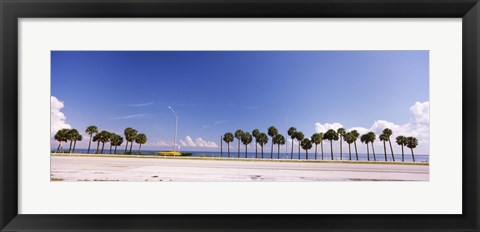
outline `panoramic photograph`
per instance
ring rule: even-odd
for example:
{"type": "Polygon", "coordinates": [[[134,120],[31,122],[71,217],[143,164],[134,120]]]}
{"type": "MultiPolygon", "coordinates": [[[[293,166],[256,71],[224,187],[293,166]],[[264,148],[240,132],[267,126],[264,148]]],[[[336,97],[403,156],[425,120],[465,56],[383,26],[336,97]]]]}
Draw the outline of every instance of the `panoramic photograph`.
{"type": "Polygon", "coordinates": [[[181,182],[283,182],[352,181],[429,181],[430,152],[429,87],[429,51],[420,50],[332,51],[313,51],[51,51],[51,126],[50,137],[51,181],[60,182],[88,181],[181,182]]]}

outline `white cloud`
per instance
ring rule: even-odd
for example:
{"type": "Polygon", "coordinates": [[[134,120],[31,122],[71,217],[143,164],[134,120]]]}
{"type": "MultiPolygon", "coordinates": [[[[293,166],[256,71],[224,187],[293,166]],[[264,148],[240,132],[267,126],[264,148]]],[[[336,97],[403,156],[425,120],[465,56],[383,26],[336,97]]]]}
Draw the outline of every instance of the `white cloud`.
{"type": "Polygon", "coordinates": [[[342,124],[338,123],[334,123],[330,124],[328,123],[322,124],[318,122],[316,122],[315,125],[315,130],[317,133],[324,132],[328,131],[328,130],[332,129],[336,130],[343,127],[342,124]]]}
{"type": "Polygon", "coordinates": [[[415,119],[417,124],[429,124],[429,102],[425,102],[421,103],[420,102],[416,102],[411,108],[410,106],[410,110],[415,119]]]}
{"type": "Polygon", "coordinates": [[[149,102],[145,103],[131,104],[127,104],[123,106],[134,107],[139,107],[148,106],[154,104],[153,102],[149,102]]]}
{"type": "Polygon", "coordinates": [[[58,100],[55,96],[51,96],[51,137],[53,137],[58,130],[66,128],[66,129],[70,129],[71,127],[70,125],[66,123],[66,117],[62,111],[61,113],[61,109],[64,108],[64,102],[58,100]]]}
{"type": "Polygon", "coordinates": [[[132,114],[134,115],[121,116],[112,118],[118,120],[129,119],[142,118],[146,116],[145,114],[132,114]]]}
{"type": "Polygon", "coordinates": [[[189,136],[186,136],[184,140],[181,139],[180,142],[181,145],[187,147],[198,147],[213,148],[217,148],[218,146],[215,142],[211,141],[207,141],[199,137],[194,140],[189,136]]]}

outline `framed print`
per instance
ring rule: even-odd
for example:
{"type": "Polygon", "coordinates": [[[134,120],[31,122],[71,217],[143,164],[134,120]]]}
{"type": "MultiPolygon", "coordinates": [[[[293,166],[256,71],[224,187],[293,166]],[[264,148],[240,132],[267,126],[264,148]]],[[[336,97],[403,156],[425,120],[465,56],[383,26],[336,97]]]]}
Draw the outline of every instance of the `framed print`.
{"type": "Polygon", "coordinates": [[[157,1],[39,1],[1,1],[1,166],[1,221],[1,231],[100,230],[165,231],[199,230],[362,231],[368,230],[405,231],[479,231],[478,171],[479,1],[322,1],[157,1]]]}

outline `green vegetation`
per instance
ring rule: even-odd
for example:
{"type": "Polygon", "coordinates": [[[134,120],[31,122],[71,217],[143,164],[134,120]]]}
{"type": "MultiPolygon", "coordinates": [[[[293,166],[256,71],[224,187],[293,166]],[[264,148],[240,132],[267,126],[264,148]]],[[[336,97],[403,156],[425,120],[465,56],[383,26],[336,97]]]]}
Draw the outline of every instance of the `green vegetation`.
{"type": "Polygon", "coordinates": [[[232,142],[234,139],[234,137],[232,133],[228,132],[226,133],[225,133],[223,137],[223,141],[227,143],[228,147],[228,156],[230,159],[230,146],[229,148],[230,142],[232,142]]]}
{"type": "Polygon", "coordinates": [[[247,150],[248,144],[250,144],[252,141],[252,135],[250,133],[247,132],[243,133],[243,134],[241,138],[242,143],[245,145],[245,158],[247,158],[248,148],[247,150]]]}
{"type": "Polygon", "coordinates": [[[237,145],[238,150],[237,154],[237,158],[240,158],[240,145],[241,139],[244,133],[243,131],[239,129],[239,131],[238,129],[235,133],[235,137],[238,141],[238,147],[237,145]]]}
{"type": "Polygon", "coordinates": [[[90,126],[88,126],[85,132],[89,135],[90,135],[89,144],[87,153],[90,153],[90,147],[92,139],[92,135],[98,133],[98,128],[96,126],[92,125],[90,126]]]}
{"type": "MultiPolygon", "coordinates": [[[[103,130],[100,133],[96,125],[91,125],[86,128],[85,132],[89,135],[89,141],[88,145],[87,154],[90,154],[91,143],[92,141],[98,143],[94,154],[104,154],[105,148],[105,143],[110,143],[109,154],[117,154],[117,147],[123,144],[124,138],[119,135],[103,130]],[[100,150],[100,142],[102,146],[100,150]],[[114,152],[112,152],[112,148],[114,148],[114,152]]],[[[77,129],[60,129],[55,133],[54,139],[59,142],[59,144],[55,152],[58,153],[74,153],[75,151],[77,141],[80,141],[84,138],[80,134],[77,129]],[[66,152],[63,148],[64,143],[70,141],[69,149],[66,152]]],[[[127,143],[123,154],[132,154],[131,152],[132,146],[134,142],[139,144],[138,155],[141,151],[141,146],[147,142],[147,136],[142,133],[138,134],[137,130],[129,127],[125,129],[124,134],[125,132],[127,143]],[[128,143],[130,143],[130,149],[127,153],[128,143]]]]}
{"type": "Polygon", "coordinates": [[[273,126],[272,126],[268,128],[268,133],[267,131],[268,135],[272,138],[271,154],[270,158],[273,159],[273,147],[274,143],[273,138],[278,134],[278,130],[273,126]]]}
{"type": "Polygon", "coordinates": [[[294,127],[290,127],[287,133],[290,137],[292,141],[291,150],[291,159],[293,159],[293,147],[296,134],[296,128],[294,127]]]}
{"type": "MultiPolygon", "coordinates": [[[[315,144],[315,155],[314,159],[317,160],[318,147],[319,143],[321,147],[321,159],[324,160],[323,140],[330,140],[331,160],[334,160],[333,149],[333,141],[339,141],[340,149],[340,160],[343,160],[342,141],[345,141],[348,145],[349,161],[352,161],[352,151],[351,146],[353,143],[355,149],[356,161],[359,161],[358,152],[356,142],[359,138],[361,142],[366,144],[368,161],[370,161],[370,144],[371,146],[374,161],[377,161],[374,146],[374,142],[376,139],[376,134],[371,131],[360,136],[357,130],[352,130],[347,132],[343,127],[336,130],[330,129],[323,133],[315,133],[309,138],[305,138],[305,135],[294,127],[290,127],[287,132],[288,135],[292,141],[291,148],[290,159],[293,159],[294,141],[298,141],[298,159],[300,159],[300,152],[301,148],[305,151],[307,160],[309,159],[308,152],[315,144]]],[[[240,140],[245,146],[245,158],[247,158],[248,146],[255,138],[255,158],[259,158],[257,148],[259,144],[261,148],[261,158],[264,159],[264,147],[269,141],[268,135],[272,139],[270,160],[273,156],[274,145],[277,145],[277,159],[280,159],[280,146],[286,144],[286,137],[279,133],[275,126],[270,126],[267,130],[268,136],[257,129],[252,130],[252,136],[247,132],[245,132],[240,129],[235,132],[235,135],[229,132],[226,133],[221,137],[223,141],[227,143],[230,157],[230,153],[229,144],[237,137],[240,146],[240,140]]],[[[402,147],[402,162],[404,162],[404,145],[411,149],[413,163],[415,160],[413,149],[418,146],[418,140],[413,137],[397,136],[396,143],[402,147]]],[[[390,128],[385,128],[378,139],[383,142],[384,150],[384,161],[388,162],[386,147],[386,142],[390,143],[389,144],[392,158],[391,161],[395,162],[395,158],[390,138],[393,132],[390,128]]],[[[237,158],[241,157],[238,154],[237,158]]]]}
{"type": "MultiPolygon", "coordinates": [[[[285,138],[284,136],[280,134],[276,134],[272,139],[272,145],[274,144],[278,145],[277,152],[277,159],[280,159],[280,145],[284,145],[286,141],[285,142],[285,138]]],[[[273,145],[272,147],[272,152],[273,150],[273,145]]]]}

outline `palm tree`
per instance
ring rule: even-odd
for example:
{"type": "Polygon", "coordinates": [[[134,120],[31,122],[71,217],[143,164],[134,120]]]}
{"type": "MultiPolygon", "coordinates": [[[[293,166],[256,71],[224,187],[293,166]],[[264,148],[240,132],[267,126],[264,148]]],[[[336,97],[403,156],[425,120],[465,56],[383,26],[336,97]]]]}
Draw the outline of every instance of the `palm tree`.
{"type": "MultiPolygon", "coordinates": [[[[365,143],[367,147],[367,155],[368,161],[370,161],[369,150],[369,148],[368,143],[370,142],[369,135],[367,134],[363,134],[365,135],[362,135],[360,139],[362,143],[365,143]]],[[[358,156],[357,157],[358,159],[358,156]]]]}
{"type": "Polygon", "coordinates": [[[385,161],[387,161],[386,146],[387,136],[385,134],[381,134],[379,137],[380,141],[384,142],[383,143],[384,151],[385,161]]]}
{"type": "Polygon", "coordinates": [[[136,137],[138,132],[134,129],[129,127],[124,130],[124,132],[125,138],[127,142],[126,141],[125,153],[127,153],[128,145],[130,142],[130,147],[129,152],[131,155],[132,146],[134,141],[136,137]]]}
{"type": "Polygon", "coordinates": [[[73,149],[72,153],[73,152],[75,152],[76,143],[77,141],[81,141],[83,139],[82,135],[79,134],[77,130],[77,133],[73,134],[72,138],[74,142],[73,149]]]}
{"type": "Polygon", "coordinates": [[[321,132],[319,133],[321,138],[321,142],[320,143],[321,147],[322,161],[324,157],[323,140],[326,138],[324,138],[324,134],[325,133],[321,132]]]}
{"type": "Polygon", "coordinates": [[[300,152],[301,144],[300,144],[303,139],[304,139],[304,135],[303,132],[299,131],[298,130],[295,134],[295,138],[297,139],[298,143],[298,159],[300,159],[300,152]]]}
{"type": "MultiPolygon", "coordinates": [[[[349,160],[351,160],[351,144],[355,141],[355,137],[353,133],[352,132],[348,132],[344,135],[344,139],[347,143],[349,147],[349,160]]],[[[357,159],[358,161],[358,158],[357,159]]]]}
{"type": "Polygon", "coordinates": [[[402,162],[404,162],[404,146],[407,145],[408,142],[406,137],[401,135],[396,137],[396,143],[402,147],[402,162]]]}
{"type": "Polygon", "coordinates": [[[119,135],[114,134],[114,135],[111,139],[111,146],[112,144],[115,148],[114,149],[114,154],[116,154],[117,148],[119,146],[123,143],[123,137],[122,137],[119,135]]]}
{"type": "Polygon", "coordinates": [[[395,163],[395,158],[392,145],[391,143],[391,139],[390,138],[393,133],[391,129],[387,128],[386,127],[383,131],[383,133],[386,137],[386,138],[389,143],[390,148],[392,157],[392,159],[395,163]]]}
{"type": "Polygon", "coordinates": [[[407,137],[407,144],[406,146],[411,149],[412,158],[413,162],[415,162],[414,151],[413,153],[413,148],[417,148],[416,147],[418,144],[418,142],[416,138],[414,137],[407,137]]]}
{"type": "Polygon", "coordinates": [[[241,157],[240,156],[240,145],[241,139],[244,133],[243,131],[239,129],[239,131],[238,129],[235,133],[235,137],[238,141],[238,149],[237,158],[241,157]]]}
{"type": "Polygon", "coordinates": [[[78,135],[78,131],[75,129],[71,129],[69,130],[68,131],[67,136],[67,140],[71,141],[70,142],[69,148],[68,152],[71,152],[73,143],[73,134],[77,133],[78,135]]]}
{"type": "Polygon", "coordinates": [[[280,134],[276,134],[272,139],[272,144],[276,144],[278,146],[277,153],[277,159],[281,158],[280,157],[279,150],[280,152],[280,145],[284,145],[286,141],[285,142],[285,138],[284,136],[280,134]]]}
{"type": "Polygon", "coordinates": [[[104,151],[104,147],[105,143],[109,141],[110,137],[110,133],[107,131],[104,130],[102,131],[97,135],[99,135],[98,140],[98,141],[102,143],[102,146],[101,153],[102,155],[104,151]]]}
{"type": "Polygon", "coordinates": [[[357,140],[360,135],[357,130],[352,130],[351,132],[354,137],[354,144],[356,156],[357,161],[358,159],[358,155],[356,143],[357,140]]]}
{"type": "Polygon", "coordinates": [[[292,141],[291,152],[291,159],[293,159],[293,150],[294,140],[296,139],[295,136],[296,132],[296,128],[295,127],[291,127],[287,130],[289,131],[287,132],[290,137],[292,141]]]}
{"type": "Polygon", "coordinates": [[[110,142],[109,154],[112,154],[112,147],[114,146],[114,142],[113,142],[117,135],[114,133],[110,133],[109,143],[110,142]]]}
{"type": "Polygon", "coordinates": [[[245,158],[247,158],[248,151],[247,149],[248,145],[252,142],[252,135],[250,133],[246,132],[245,132],[242,136],[241,140],[242,142],[245,146],[245,158]]]}
{"type": "Polygon", "coordinates": [[[252,132],[252,134],[255,139],[255,158],[259,158],[257,156],[257,146],[258,148],[257,138],[260,133],[258,129],[254,129],[252,132]]]}
{"type": "Polygon", "coordinates": [[[337,128],[337,133],[339,137],[340,145],[340,160],[342,160],[342,143],[343,137],[344,137],[346,132],[344,128],[339,128],[338,130],[337,128]]]}
{"type": "MultiPolygon", "coordinates": [[[[317,158],[317,150],[318,144],[322,143],[322,138],[323,140],[321,133],[316,133],[311,136],[311,142],[315,144],[315,161],[317,158]]],[[[323,158],[323,153],[322,155],[322,160],[323,158]]]]}
{"type": "Polygon", "coordinates": [[[62,129],[57,131],[54,137],[55,140],[59,142],[59,144],[57,148],[56,152],[60,152],[59,151],[61,147],[63,152],[63,143],[68,141],[68,135],[69,129],[62,129]]]}
{"type": "Polygon", "coordinates": [[[268,128],[268,132],[267,132],[270,137],[272,138],[271,151],[271,157],[269,158],[273,159],[273,145],[274,145],[273,141],[273,137],[277,135],[278,134],[278,130],[273,126],[272,126],[268,128]]]}
{"type": "Polygon", "coordinates": [[[339,137],[336,131],[332,129],[330,129],[324,134],[324,138],[330,141],[331,153],[331,157],[332,161],[334,159],[333,156],[333,145],[332,141],[335,140],[335,141],[339,139],[339,137]]]}
{"type": "Polygon", "coordinates": [[[229,146],[230,142],[232,142],[234,139],[234,135],[232,133],[228,132],[224,134],[223,138],[224,142],[226,142],[228,146],[228,156],[230,159],[230,150],[229,146]]]}
{"type": "Polygon", "coordinates": [[[374,161],[376,161],[376,157],[374,147],[374,142],[376,138],[376,136],[374,132],[369,132],[367,133],[369,137],[369,142],[371,143],[373,156],[374,156],[374,161]]]}
{"type": "Polygon", "coordinates": [[[97,147],[95,153],[96,154],[100,153],[99,152],[100,137],[101,137],[100,133],[97,133],[93,138],[93,142],[97,142],[97,147]]]}
{"type": "Polygon", "coordinates": [[[136,136],[135,141],[138,145],[139,144],[138,154],[140,155],[141,153],[140,154],[142,144],[145,144],[147,141],[147,136],[145,134],[141,133],[136,136]]]}
{"type": "Polygon", "coordinates": [[[263,151],[263,146],[268,143],[268,136],[264,133],[260,133],[258,136],[257,141],[258,143],[261,147],[262,160],[264,158],[263,151]]]}
{"type": "Polygon", "coordinates": [[[301,147],[305,150],[306,154],[306,158],[308,161],[308,150],[312,148],[312,142],[309,140],[311,139],[305,138],[301,141],[301,147]]]}
{"type": "Polygon", "coordinates": [[[90,147],[92,139],[92,135],[98,133],[98,130],[96,126],[92,125],[87,127],[85,132],[89,135],[90,135],[89,144],[87,154],[90,152],[90,147]]]}

